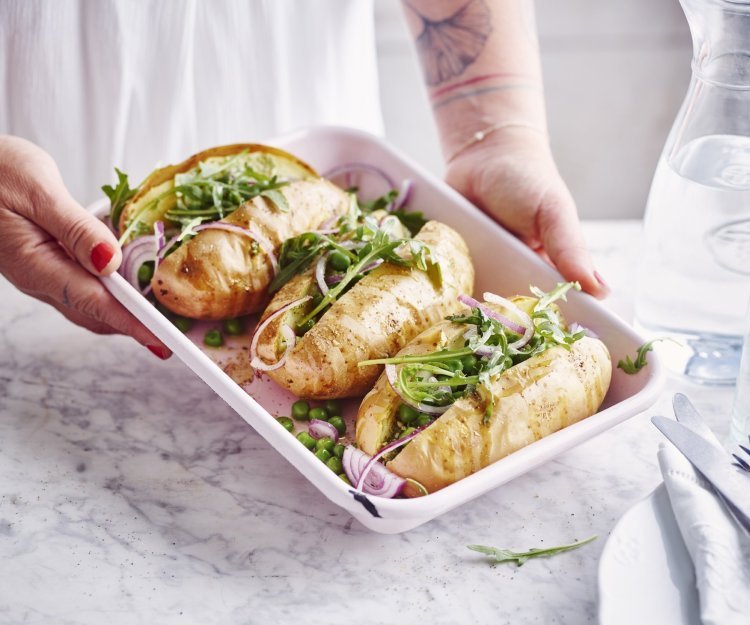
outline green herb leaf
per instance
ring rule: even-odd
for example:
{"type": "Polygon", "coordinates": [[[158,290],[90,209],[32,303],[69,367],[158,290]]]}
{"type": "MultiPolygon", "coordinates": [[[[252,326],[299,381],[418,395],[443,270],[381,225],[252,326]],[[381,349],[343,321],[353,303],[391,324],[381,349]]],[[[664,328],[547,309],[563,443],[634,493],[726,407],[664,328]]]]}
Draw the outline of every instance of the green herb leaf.
{"type": "Polygon", "coordinates": [[[403,208],[389,213],[394,216],[408,229],[412,236],[416,236],[418,233],[427,222],[422,212],[414,211],[407,211],[403,208]]]}
{"type": "Polygon", "coordinates": [[[111,185],[105,185],[101,187],[102,190],[110,200],[110,217],[112,225],[116,232],[119,230],[119,223],[122,212],[128,200],[134,196],[138,189],[131,189],[129,186],[128,175],[124,173],[117,168],[114,168],[118,178],[118,184],[114,187],[111,185]]]}
{"type": "Polygon", "coordinates": [[[517,552],[507,549],[501,549],[493,547],[480,545],[467,545],[467,548],[484,554],[490,557],[490,562],[494,564],[508,562],[515,562],[519,567],[530,559],[540,557],[548,557],[578,548],[595,540],[598,537],[594,535],[586,539],[565,545],[546,548],[533,548],[523,552],[517,552]]]}
{"type": "Polygon", "coordinates": [[[309,232],[284,241],[280,249],[279,258],[279,271],[269,285],[269,293],[275,293],[294,276],[302,273],[323,250],[329,246],[327,240],[319,234],[313,232],[309,232]]]}
{"type": "Polygon", "coordinates": [[[627,374],[632,375],[636,374],[648,364],[647,357],[647,353],[653,350],[653,345],[658,342],[668,340],[675,341],[670,337],[659,337],[646,342],[637,349],[635,361],[628,356],[618,361],[617,368],[621,369],[627,374]]]}

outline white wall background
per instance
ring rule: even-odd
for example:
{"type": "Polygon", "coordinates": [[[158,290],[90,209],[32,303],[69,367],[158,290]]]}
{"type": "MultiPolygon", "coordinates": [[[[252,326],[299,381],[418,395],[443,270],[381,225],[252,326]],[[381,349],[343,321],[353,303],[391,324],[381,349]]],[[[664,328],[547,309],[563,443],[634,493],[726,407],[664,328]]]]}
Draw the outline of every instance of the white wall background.
{"type": "MultiPolygon", "coordinates": [[[[687,25],[677,0],[535,0],[542,58],[551,141],[558,165],[578,204],[580,215],[585,218],[622,218],[642,216],[651,179],[659,154],[686,90],[690,74],[691,45],[687,25]]],[[[399,0],[375,0],[381,80],[381,92],[388,140],[440,176],[442,161],[426,95],[411,42],[405,26],[399,0]]]]}

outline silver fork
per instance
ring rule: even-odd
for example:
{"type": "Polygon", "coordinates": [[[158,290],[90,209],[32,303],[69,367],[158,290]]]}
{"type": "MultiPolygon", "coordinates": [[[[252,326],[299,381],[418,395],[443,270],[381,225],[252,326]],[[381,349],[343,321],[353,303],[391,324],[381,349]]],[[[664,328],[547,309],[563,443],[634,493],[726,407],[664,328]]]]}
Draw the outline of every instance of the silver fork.
{"type": "MultiPolygon", "coordinates": [[[[732,453],[732,455],[736,461],[733,465],[743,470],[750,473],[750,464],[736,453],[732,453]]],[[[750,447],[747,447],[741,444],[739,444],[740,449],[750,458],[750,447]]],[[[748,435],[748,444],[750,444],[750,435],[748,435]]]]}

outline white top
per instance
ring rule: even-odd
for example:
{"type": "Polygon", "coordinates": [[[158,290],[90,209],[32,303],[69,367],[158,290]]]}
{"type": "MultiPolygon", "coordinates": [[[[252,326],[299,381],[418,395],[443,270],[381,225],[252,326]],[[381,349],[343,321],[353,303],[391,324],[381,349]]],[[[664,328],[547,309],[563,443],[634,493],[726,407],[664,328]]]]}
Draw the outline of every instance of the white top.
{"type": "Polygon", "coordinates": [[[48,151],[57,162],[70,191],[83,204],[101,196],[99,186],[113,180],[115,165],[130,174],[133,185],[156,165],[179,161],[200,149],[226,143],[259,141],[279,133],[312,124],[349,125],[382,134],[376,65],[372,0],[213,0],[207,3],[196,0],[112,0],[55,2],[6,0],[0,1],[0,132],[28,138],[48,151]]]}

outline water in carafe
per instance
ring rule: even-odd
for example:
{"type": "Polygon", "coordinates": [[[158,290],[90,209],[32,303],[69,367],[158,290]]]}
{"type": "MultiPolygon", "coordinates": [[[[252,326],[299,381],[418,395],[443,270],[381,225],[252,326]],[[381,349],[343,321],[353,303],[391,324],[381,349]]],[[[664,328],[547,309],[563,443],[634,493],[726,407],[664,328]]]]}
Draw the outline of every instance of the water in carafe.
{"type": "Polygon", "coordinates": [[[639,273],[635,323],[649,338],[668,335],[676,341],[663,341],[656,347],[669,367],[700,383],[733,384],[738,371],[744,331],[744,313],[750,292],[750,60],[750,3],[737,3],[726,0],[682,0],[694,41],[693,75],[688,94],[673,127],[654,176],[645,215],[646,248],[639,273]]]}

